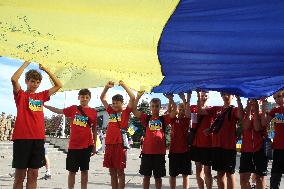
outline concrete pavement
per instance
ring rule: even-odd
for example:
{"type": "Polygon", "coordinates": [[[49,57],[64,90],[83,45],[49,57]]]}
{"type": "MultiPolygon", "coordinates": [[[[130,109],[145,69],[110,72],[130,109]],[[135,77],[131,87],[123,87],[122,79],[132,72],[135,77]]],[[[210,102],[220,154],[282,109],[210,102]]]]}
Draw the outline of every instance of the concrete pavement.
{"type": "MultiPolygon", "coordinates": [[[[55,189],[60,189],[67,188],[67,177],[68,173],[65,169],[65,161],[66,155],[61,151],[51,145],[47,144],[48,148],[48,155],[50,159],[51,163],[51,168],[52,178],[49,180],[38,180],[38,188],[55,189]]],[[[89,178],[89,188],[95,188],[106,189],[111,188],[110,183],[110,177],[107,169],[102,166],[103,159],[103,155],[99,154],[92,157],[90,165],[89,178]]],[[[7,189],[12,188],[13,179],[9,175],[10,172],[14,172],[11,166],[12,158],[12,142],[0,142],[0,151],[1,155],[0,160],[0,189],[7,189]]],[[[132,149],[128,151],[127,167],[125,171],[126,175],[126,188],[142,188],[142,177],[138,173],[140,162],[139,155],[141,150],[137,149],[132,149]]],[[[190,176],[190,188],[194,189],[198,188],[197,183],[194,174],[190,176]]],[[[163,179],[163,188],[169,188],[168,176],[163,179]]],[[[177,188],[182,188],[182,178],[177,176],[177,188]]],[[[76,188],[80,188],[80,175],[78,172],[76,179],[76,188]]],[[[45,172],[45,168],[40,168],[39,178],[43,176],[45,172]]],[[[239,181],[239,175],[240,174],[236,173],[237,181],[237,188],[240,188],[239,181]]],[[[151,182],[151,188],[154,188],[154,180],[152,177],[151,182]]],[[[238,157],[236,167],[238,170],[239,164],[239,159],[238,157]]],[[[267,178],[267,184],[269,184],[270,174],[267,178]]],[[[214,188],[218,188],[215,180],[214,182],[214,188]]],[[[284,179],[282,179],[282,186],[284,189],[284,179]]],[[[193,162],[193,169],[194,173],[195,173],[195,167],[193,162]]],[[[269,171],[271,168],[271,163],[269,163],[269,171]]],[[[216,176],[216,171],[211,173],[216,176]]],[[[167,168],[168,166],[168,159],[167,161],[167,168]]],[[[167,169],[167,175],[168,173],[168,167],[167,169]]]]}

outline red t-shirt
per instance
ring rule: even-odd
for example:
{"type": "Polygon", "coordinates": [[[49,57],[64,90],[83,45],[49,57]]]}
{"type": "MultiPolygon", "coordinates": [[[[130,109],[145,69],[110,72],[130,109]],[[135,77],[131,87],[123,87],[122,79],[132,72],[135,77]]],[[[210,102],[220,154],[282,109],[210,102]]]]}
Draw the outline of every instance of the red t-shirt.
{"type": "Polygon", "coordinates": [[[132,110],[128,107],[121,112],[115,112],[110,105],[108,107],[106,110],[109,115],[109,119],[108,124],[106,135],[105,144],[117,144],[122,143],[122,141],[120,127],[124,129],[125,129],[128,127],[129,117],[130,119],[130,114],[132,110]],[[119,124],[119,126],[117,122],[117,121],[118,119],[119,124]],[[117,114],[117,120],[116,118],[116,113],[117,114]]]}
{"type": "Polygon", "coordinates": [[[188,118],[174,118],[172,119],[171,120],[171,133],[170,152],[173,153],[184,153],[188,151],[188,147],[187,142],[188,132],[190,121],[190,119],[188,118]]]}
{"type": "MultiPolygon", "coordinates": [[[[203,148],[210,148],[212,144],[212,134],[206,135],[204,132],[204,130],[210,128],[211,124],[212,124],[213,118],[211,115],[204,115],[199,126],[195,135],[194,141],[193,142],[193,146],[203,148]]],[[[197,124],[196,123],[198,118],[197,117],[196,113],[197,111],[195,107],[191,112],[192,112],[192,128],[195,128],[197,124]]],[[[210,108],[206,109],[210,111],[210,108]]]]}
{"type": "MultiPolygon", "coordinates": [[[[224,120],[223,124],[218,132],[219,133],[213,134],[212,144],[212,147],[216,147],[231,150],[235,150],[236,148],[236,143],[237,139],[236,130],[238,119],[238,108],[233,108],[232,112],[231,113],[230,122],[228,118],[228,113],[224,120]]],[[[225,111],[227,109],[222,106],[215,106],[207,110],[210,116],[214,117],[214,118],[225,111]]]]}
{"type": "Polygon", "coordinates": [[[260,131],[258,132],[254,130],[253,122],[253,118],[252,118],[250,127],[247,130],[243,129],[242,134],[242,139],[241,152],[255,152],[259,151],[262,147],[263,143],[263,137],[266,130],[266,128],[264,131],[260,131]]]}
{"type": "Polygon", "coordinates": [[[156,117],[151,117],[148,123],[147,122],[148,115],[143,113],[142,112],[140,119],[142,123],[143,126],[146,127],[146,131],[143,144],[142,153],[147,154],[166,154],[165,137],[165,132],[164,128],[171,123],[171,119],[169,115],[163,115],[165,125],[164,126],[158,116],[156,117]]]}
{"type": "Polygon", "coordinates": [[[280,150],[284,150],[284,107],[279,107],[277,108],[273,108],[269,114],[272,118],[272,122],[274,122],[274,129],[275,135],[273,141],[273,148],[276,149],[280,150]]]}
{"type": "Polygon", "coordinates": [[[70,131],[70,136],[69,145],[68,149],[82,149],[87,148],[90,146],[94,144],[91,128],[88,123],[88,119],[90,119],[90,121],[95,127],[96,125],[97,113],[95,109],[88,107],[82,107],[82,109],[88,117],[83,116],[79,110],[78,109],[76,105],[74,105],[63,109],[64,116],[71,118],[70,131]]]}
{"type": "Polygon", "coordinates": [[[14,92],[14,99],[16,104],[17,110],[17,116],[14,128],[13,137],[12,135],[12,140],[23,139],[45,139],[44,118],[43,108],[44,102],[48,101],[50,98],[48,94],[48,90],[38,93],[31,94],[20,89],[16,95],[14,92]]]}

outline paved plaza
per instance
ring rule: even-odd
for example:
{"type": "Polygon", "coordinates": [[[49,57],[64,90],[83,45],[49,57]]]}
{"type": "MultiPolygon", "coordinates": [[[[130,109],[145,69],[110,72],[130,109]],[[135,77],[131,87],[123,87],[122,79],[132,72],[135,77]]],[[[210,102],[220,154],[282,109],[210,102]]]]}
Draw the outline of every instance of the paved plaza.
{"type": "MultiPolygon", "coordinates": [[[[67,172],[65,169],[65,162],[66,154],[53,147],[53,145],[45,144],[48,145],[48,155],[50,159],[51,163],[52,178],[49,180],[38,180],[38,188],[55,189],[60,189],[67,188],[67,172]]],[[[100,154],[95,156],[91,159],[89,175],[89,180],[88,187],[92,189],[93,188],[107,189],[111,188],[110,183],[110,178],[107,169],[102,166],[103,159],[103,155],[100,154]]],[[[0,189],[7,189],[12,188],[13,179],[8,174],[13,171],[11,166],[12,158],[12,142],[0,142],[1,157],[0,158],[0,189]]],[[[128,153],[127,167],[125,171],[126,175],[126,188],[142,188],[142,178],[138,173],[140,162],[139,155],[141,150],[137,149],[130,149],[128,153]]],[[[197,183],[195,178],[195,174],[190,176],[190,188],[197,189],[197,183]]],[[[163,188],[168,189],[169,187],[168,176],[163,179],[163,188]]],[[[78,176],[76,178],[76,184],[75,188],[80,188],[80,177],[78,172],[78,176]]],[[[177,188],[181,188],[182,181],[181,177],[177,177],[177,188]]],[[[39,172],[39,178],[44,176],[45,168],[41,168],[39,172]]],[[[239,175],[237,172],[237,180],[238,188],[240,188],[239,181],[239,175]]],[[[154,180],[152,177],[151,182],[151,188],[154,188],[154,180]]],[[[217,188],[216,181],[214,181],[214,187],[212,188],[217,188]]],[[[239,166],[239,156],[237,162],[237,169],[239,166]]],[[[284,182],[282,178],[282,187],[284,187],[284,182]]],[[[271,163],[269,163],[269,171],[271,168],[271,163]]],[[[213,171],[213,177],[217,173],[213,171]]],[[[193,169],[195,173],[195,168],[193,163],[193,169]]],[[[168,166],[168,160],[167,162],[167,168],[168,166]]],[[[270,176],[266,178],[268,180],[270,176]]],[[[167,172],[168,174],[168,167],[167,172]]]]}

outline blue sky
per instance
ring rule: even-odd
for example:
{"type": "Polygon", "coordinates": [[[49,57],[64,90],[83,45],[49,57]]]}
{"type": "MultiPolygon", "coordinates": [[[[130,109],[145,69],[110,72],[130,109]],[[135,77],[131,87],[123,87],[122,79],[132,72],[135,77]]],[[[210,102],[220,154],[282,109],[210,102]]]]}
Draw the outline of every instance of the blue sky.
{"type": "MultiPolygon", "coordinates": [[[[0,112],[4,111],[5,113],[16,115],[16,107],[13,98],[12,87],[10,79],[13,74],[21,65],[23,61],[2,57],[0,57],[0,69],[2,74],[0,76],[0,112]]],[[[78,91],[69,91],[65,92],[59,92],[52,96],[50,101],[46,103],[46,104],[60,108],[66,107],[74,104],[78,104],[77,95],[78,91]]],[[[103,89],[102,87],[98,87],[100,88],[91,89],[92,94],[92,98],[90,104],[93,107],[100,106],[101,104],[99,97],[103,89]]],[[[208,105],[212,106],[217,105],[222,105],[222,100],[218,92],[210,92],[209,97],[208,105]]],[[[121,87],[115,87],[110,89],[107,96],[107,100],[111,103],[111,97],[115,94],[119,93],[123,95],[127,102],[127,95],[125,91],[123,91],[121,87]]],[[[43,71],[43,79],[41,85],[37,91],[41,91],[50,88],[51,86],[50,82],[47,75],[43,71]]],[[[166,98],[161,94],[156,94],[152,93],[150,94],[146,94],[142,97],[145,99],[148,100],[154,97],[157,97],[161,99],[163,104],[167,102],[166,98]]],[[[32,62],[26,70],[33,69],[38,69],[38,65],[32,62]]],[[[24,82],[24,73],[20,79],[20,83],[23,89],[27,89],[24,82]]],[[[191,104],[196,104],[197,97],[194,91],[191,100],[191,104]]],[[[51,111],[45,110],[45,114],[48,116],[52,115],[51,111]]],[[[178,95],[175,95],[175,101],[179,101],[178,95]]],[[[242,99],[244,106],[246,102],[245,99],[242,99]]],[[[236,101],[234,100],[233,104],[236,105],[236,101]]]]}

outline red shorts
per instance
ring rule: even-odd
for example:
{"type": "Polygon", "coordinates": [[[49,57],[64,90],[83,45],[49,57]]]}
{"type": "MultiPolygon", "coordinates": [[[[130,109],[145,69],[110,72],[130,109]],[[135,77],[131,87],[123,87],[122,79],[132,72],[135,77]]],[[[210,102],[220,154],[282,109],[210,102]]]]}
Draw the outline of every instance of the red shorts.
{"type": "Polygon", "coordinates": [[[103,165],[103,167],[110,168],[118,169],[122,169],[126,168],[126,149],[123,148],[122,144],[107,144],[106,146],[104,158],[103,165]]]}

